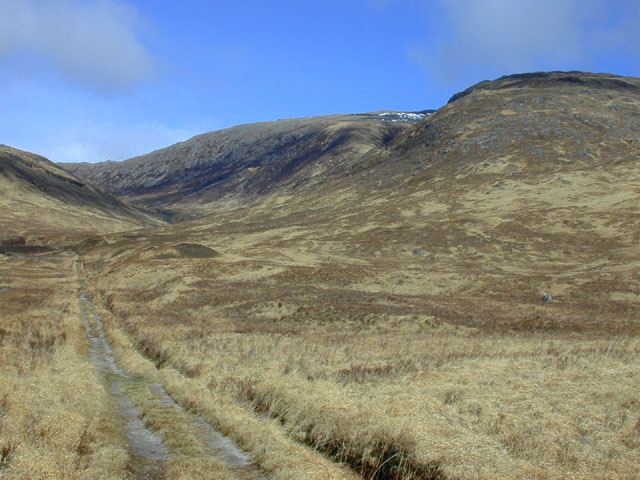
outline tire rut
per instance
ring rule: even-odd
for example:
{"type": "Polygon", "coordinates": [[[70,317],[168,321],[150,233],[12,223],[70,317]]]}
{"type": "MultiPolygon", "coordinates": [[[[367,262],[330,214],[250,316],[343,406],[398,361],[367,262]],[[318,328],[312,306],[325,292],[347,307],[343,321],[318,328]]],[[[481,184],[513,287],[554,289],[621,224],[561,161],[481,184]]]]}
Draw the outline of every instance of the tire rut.
{"type": "Polygon", "coordinates": [[[82,318],[90,345],[89,356],[95,367],[109,387],[109,391],[118,407],[120,415],[125,425],[130,457],[129,470],[134,477],[140,479],[167,479],[166,469],[171,453],[161,436],[145,425],[141,418],[144,412],[136,403],[134,399],[142,393],[145,397],[169,410],[189,418],[194,431],[207,446],[210,455],[225,464],[238,480],[267,480],[249,454],[240,450],[232,440],[218,431],[198,415],[188,412],[171,398],[160,383],[153,382],[150,378],[128,375],[119,367],[105,333],[101,317],[95,313],[92,297],[86,292],[84,280],[82,258],[76,254],[76,271],[80,292],[79,299],[82,318]]]}
{"type": "Polygon", "coordinates": [[[127,395],[127,391],[137,379],[125,374],[118,366],[110,346],[105,336],[103,326],[98,314],[93,314],[93,304],[90,296],[85,292],[81,274],[82,267],[79,260],[76,265],[81,292],[79,298],[82,318],[90,345],[89,356],[96,369],[106,383],[109,391],[117,406],[122,420],[125,426],[130,458],[128,467],[134,478],[143,479],[165,479],[166,463],[169,457],[169,449],[164,443],[162,437],[144,425],[141,419],[142,411],[127,395]]]}

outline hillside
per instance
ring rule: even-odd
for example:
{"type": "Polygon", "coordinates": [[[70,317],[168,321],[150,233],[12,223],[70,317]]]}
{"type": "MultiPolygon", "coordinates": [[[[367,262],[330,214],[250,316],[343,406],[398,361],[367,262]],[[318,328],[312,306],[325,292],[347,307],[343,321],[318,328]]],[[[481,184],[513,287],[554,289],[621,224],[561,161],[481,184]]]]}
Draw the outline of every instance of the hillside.
{"type": "Polygon", "coordinates": [[[121,196],[137,204],[182,213],[177,217],[192,217],[218,209],[226,209],[254,203],[265,196],[277,193],[282,194],[320,183],[326,183],[348,171],[349,167],[366,153],[383,148],[396,136],[424,117],[428,112],[405,114],[397,112],[379,112],[369,114],[324,116],[244,125],[199,135],[182,143],[122,162],[106,162],[94,164],[61,164],[64,168],[81,178],[112,194],[121,196]]]}
{"type": "Polygon", "coordinates": [[[71,167],[140,204],[170,210],[179,222],[131,232],[107,233],[78,249],[50,258],[0,256],[0,293],[11,322],[2,333],[8,345],[8,382],[0,384],[11,439],[22,442],[10,467],[30,472],[24,465],[42,451],[58,451],[59,464],[122,472],[144,471],[168,478],[210,478],[290,480],[324,478],[339,480],[635,479],[640,466],[640,148],[640,79],[579,72],[514,74],[470,87],[434,113],[408,122],[392,122],[378,114],[284,121],[219,131],[125,162],[71,167]],[[118,425],[110,405],[136,405],[146,436],[154,439],[160,457],[145,456],[122,441],[128,431],[102,425],[118,425]],[[70,369],[81,365],[82,340],[91,342],[92,375],[65,375],[91,385],[113,381],[111,390],[57,382],[51,387],[33,379],[61,372],[61,358],[75,358],[70,369]],[[249,455],[242,470],[227,462],[214,467],[208,435],[195,435],[204,424],[226,434],[249,455]],[[78,406],[68,426],[54,428],[29,414],[42,406],[15,409],[14,390],[25,400],[52,397],[57,412],[69,411],[68,391],[78,406]],[[51,322],[47,309],[59,310],[66,304],[65,324],[51,322]],[[91,424],[85,403],[99,405],[100,421],[91,424]],[[42,318],[29,336],[22,335],[26,318],[42,318]],[[101,448],[121,452],[105,464],[101,448]],[[45,449],[40,431],[56,439],[45,449]],[[37,424],[32,436],[23,433],[29,422],[37,424]],[[64,455],[72,437],[76,453],[64,455]],[[34,372],[23,372],[29,358],[34,372]]]}
{"type": "MultiPolygon", "coordinates": [[[[640,283],[638,275],[640,200],[640,79],[579,72],[551,72],[513,75],[481,83],[453,96],[447,105],[418,122],[403,124],[398,134],[378,147],[331,163],[314,150],[307,152],[325,172],[317,178],[293,173],[280,182],[270,183],[278,176],[255,175],[252,161],[235,158],[233,179],[250,178],[244,189],[227,191],[226,186],[240,184],[230,180],[213,181],[203,173],[193,195],[216,200],[215,213],[157,231],[158,239],[203,241],[217,250],[226,244],[234,258],[299,265],[367,265],[373,278],[359,282],[358,290],[420,295],[429,301],[418,307],[441,317],[485,326],[529,321],[542,315],[536,310],[542,297],[549,292],[556,299],[553,308],[544,308],[545,323],[556,321],[565,328],[581,330],[619,328],[594,316],[594,311],[621,318],[638,316],[640,283]],[[302,188],[281,188],[303,177],[302,188]]],[[[186,142],[120,166],[137,164],[166,172],[186,158],[180,155],[159,162],[159,156],[189,148],[186,142]]],[[[169,208],[191,208],[191,196],[183,200],[176,194],[164,197],[169,208]]],[[[126,178],[129,191],[148,191],[146,186],[137,187],[132,174],[126,178]]],[[[312,172],[316,163],[309,160],[302,172],[312,172]]],[[[214,206],[203,208],[193,207],[192,217],[214,206]]],[[[274,156],[273,165],[290,164],[274,156]]],[[[162,197],[147,194],[150,204],[162,197]]],[[[204,139],[232,133],[205,134],[204,139]]],[[[365,122],[368,139],[371,124],[365,122]]],[[[273,172],[266,161],[262,168],[273,172]]],[[[264,151],[256,141],[253,148],[264,151]]]]}
{"type": "Polygon", "coordinates": [[[522,74],[503,77],[493,82],[483,82],[453,96],[447,105],[416,128],[396,140],[391,156],[417,162],[420,168],[435,171],[443,178],[456,179],[483,176],[486,181],[491,175],[511,178],[521,175],[542,175],[562,171],[569,172],[586,169],[603,169],[637,161],[640,148],[637,138],[638,130],[638,101],[640,94],[640,79],[634,78],[576,72],[522,74]]]}
{"type": "Polygon", "coordinates": [[[138,228],[142,226],[157,225],[161,222],[152,216],[119,200],[113,196],[102,193],[94,187],[83,182],[43,157],[6,146],[0,144],[0,222],[2,226],[2,236],[10,235],[39,234],[55,232],[66,234],[77,233],[111,232],[138,228]]]}
{"type": "MultiPolygon", "coordinates": [[[[186,385],[192,377],[223,398],[253,412],[275,418],[289,437],[351,466],[367,478],[546,478],[634,478],[639,459],[637,385],[640,380],[640,230],[640,100],[638,79],[575,72],[517,75],[478,85],[380,147],[354,159],[323,182],[262,197],[251,203],[136,236],[113,236],[86,255],[95,293],[103,292],[104,306],[152,362],[177,369],[186,385]]],[[[244,432],[236,437],[252,445],[261,436],[244,432]]]]}

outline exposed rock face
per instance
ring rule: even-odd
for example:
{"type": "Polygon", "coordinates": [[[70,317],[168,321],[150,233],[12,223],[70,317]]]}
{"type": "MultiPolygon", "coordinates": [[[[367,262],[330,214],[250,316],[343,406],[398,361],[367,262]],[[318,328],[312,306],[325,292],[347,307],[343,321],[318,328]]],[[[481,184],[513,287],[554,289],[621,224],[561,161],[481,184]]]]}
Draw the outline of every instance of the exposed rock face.
{"type": "Polygon", "coordinates": [[[325,181],[334,175],[343,175],[350,165],[372,150],[384,148],[393,138],[427,116],[431,112],[404,113],[384,111],[370,114],[326,116],[244,125],[196,136],[189,140],[124,162],[106,162],[95,164],[62,164],[68,171],[110,193],[124,196],[139,204],[156,207],[171,207],[178,203],[186,205],[207,204],[224,199],[232,205],[242,205],[271,192],[294,191],[298,188],[325,181]]]}
{"type": "Polygon", "coordinates": [[[587,168],[604,168],[627,162],[636,162],[640,157],[640,79],[603,74],[553,72],[505,76],[493,82],[482,82],[452,97],[449,103],[425,120],[393,141],[387,154],[368,164],[379,163],[385,177],[393,176],[401,163],[405,173],[418,177],[438,172],[438,176],[461,180],[484,175],[486,181],[510,181],[521,175],[534,175],[587,168]]]}

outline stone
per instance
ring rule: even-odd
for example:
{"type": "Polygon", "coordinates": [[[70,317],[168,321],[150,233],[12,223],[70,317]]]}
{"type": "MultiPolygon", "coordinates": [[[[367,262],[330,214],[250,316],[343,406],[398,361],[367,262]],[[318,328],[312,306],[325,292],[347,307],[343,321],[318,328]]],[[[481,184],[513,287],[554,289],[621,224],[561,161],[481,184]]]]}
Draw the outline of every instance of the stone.
{"type": "Polygon", "coordinates": [[[182,256],[190,258],[211,258],[215,257],[220,256],[220,253],[208,247],[198,244],[185,243],[174,246],[175,248],[182,256]]]}
{"type": "Polygon", "coordinates": [[[0,244],[0,245],[5,247],[16,246],[22,246],[26,244],[26,239],[22,236],[9,236],[4,238],[0,244]]]}

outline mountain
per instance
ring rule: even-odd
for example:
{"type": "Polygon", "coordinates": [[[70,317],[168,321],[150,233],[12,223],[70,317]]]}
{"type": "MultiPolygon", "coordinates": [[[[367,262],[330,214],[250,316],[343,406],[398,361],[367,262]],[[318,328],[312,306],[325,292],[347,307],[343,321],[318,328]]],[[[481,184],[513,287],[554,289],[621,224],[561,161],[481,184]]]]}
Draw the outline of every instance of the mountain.
{"type": "MultiPolygon", "coordinates": [[[[246,447],[268,474],[285,478],[403,478],[407,479],[546,478],[637,478],[640,359],[640,79],[582,72],[546,72],[512,75],[474,85],[431,114],[421,116],[390,112],[281,121],[213,132],[127,162],[68,166],[85,180],[140,204],[167,210],[176,222],[139,231],[106,233],[77,252],[83,257],[63,254],[55,279],[73,276],[78,288],[66,288],[68,305],[86,288],[83,303],[91,307],[136,386],[131,396],[160,437],[182,445],[184,412],[198,412],[246,447]],[[182,407],[180,418],[157,414],[158,390],[143,385],[162,386],[182,407]],[[308,455],[320,452],[329,466],[308,455]]],[[[44,273],[31,258],[0,257],[3,301],[11,295],[27,306],[18,288],[44,273]],[[31,269],[21,284],[12,279],[21,261],[31,269]]],[[[37,333],[31,348],[49,340],[37,333]]]]}
{"type": "Polygon", "coordinates": [[[460,179],[482,175],[511,178],[521,175],[533,175],[593,168],[603,169],[637,161],[640,145],[638,141],[638,103],[640,96],[640,79],[603,74],[591,74],[579,72],[553,72],[510,75],[491,82],[482,82],[453,96],[448,104],[431,117],[395,142],[390,156],[418,162],[421,168],[436,171],[443,177],[460,179]]]}
{"type": "MultiPolygon", "coordinates": [[[[514,478],[634,478],[638,469],[638,404],[640,307],[640,79],[578,72],[552,72],[510,76],[472,86],[434,113],[352,155],[323,155],[322,143],[290,141],[282,152],[305,148],[304,160],[287,171],[288,159],[273,155],[271,164],[237,156],[229,178],[200,176],[204,188],[193,187],[206,202],[196,218],[139,233],[108,235],[106,243],[89,248],[84,258],[89,284],[144,354],[159,366],[174,369],[170,382],[192,410],[199,410],[212,393],[253,415],[273,417],[279,431],[354,469],[363,478],[443,479],[514,478]],[[206,386],[205,394],[182,395],[193,381],[206,386]],[[230,185],[245,185],[234,203],[230,185]]],[[[179,155],[146,167],[168,170],[186,157],[179,155]]],[[[188,202],[166,196],[167,207],[191,208],[188,202]]],[[[254,437],[245,442],[260,451],[272,452],[254,437]]],[[[131,193],[147,187],[130,175],[131,193]]],[[[252,145],[259,152],[261,142],[278,143],[267,136],[252,145]]],[[[250,430],[229,426],[231,433],[250,430]]]]}
{"type": "Polygon", "coordinates": [[[226,209],[254,203],[266,195],[296,191],[301,188],[338,178],[365,154],[383,148],[397,136],[428,115],[430,111],[411,113],[383,111],[366,114],[338,115],[285,120],[244,125],[199,135],[187,141],[122,162],[107,162],[92,164],[60,164],[68,171],[108,193],[120,196],[138,205],[169,210],[181,217],[191,218],[214,209],[226,209]]]}
{"type": "MultiPolygon", "coordinates": [[[[430,114],[404,122],[391,122],[382,114],[324,117],[245,126],[208,134],[127,162],[69,167],[77,174],[141,204],[170,208],[193,220],[158,232],[165,239],[205,243],[216,250],[230,238],[244,251],[263,252],[269,260],[358,264],[381,270],[412,272],[395,291],[429,296],[429,308],[446,318],[474,318],[476,323],[521,318],[547,292],[563,300],[552,312],[568,320],[574,328],[595,328],[593,311],[630,312],[639,310],[633,291],[640,291],[638,276],[640,200],[640,84],[639,78],[581,72],[541,72],[506,76],[493,81],[482,82],[454,95],[447,105],[430,114]],[[428,279],[417,273],[421,268],[430,272],[428,279]]],[[[391,120],[400,120],[403,114],[391,113],[391,120]]]]}
{"type": "MultiPolygon", "coordinates": [[[[290,265],[290,269],[323,264],[362,269],[363,280],[356,288],[370,292],[388,290],[416,297],[406,298],[407,307],[457,321],[484,323],[522,320],[547,292],[559,301],[547,313],[575,328],[599,328],[594,312],[638,312],[637,299],[631,292],[639,291],[640,232],[637,227],[640,216],[640,79],[579,72],[552,72],[507,76],[492,82],[483,82],[453,97],[451,102],[421,120],[404,124],[385,141],[379,136],[375,148],[362,148],[359,155],[334,157],[309,148],[302,166],[277,175],[270,165],[290,165],[276,155],[270,164],[222,153],[220,158],[234,158],[234,181],[218,179],[193,187],[194,195],[210,195],[222,208],[186,223],[163,228],[154,241],[168,245],[188,241],[224,249],[235,258],[250,257],[254,261],[290,265]],[[246,185],[237,195],[252,202],[237,202],[223,186],[246,185]],[[400,272],[406,277],[396,286],[387,283],[400,272]],[[310,175],[318,158],[323,174],[310,175]],[[272,175],[256,175],[254,167],[272,175]]],[[[186,161],[184,156],[168,157],[166,163],[151,158],[188,150],[188,142],[119,166],[142,165],[167,172],[154,186],[171,179],[170,166],[186,161]]],[[[354,146],[353,137],[372,139],[371,132],[395,127],[395,123],[367,122],[364,135],[349,130],[347,142],[337,144],[354,146]]],[[[127,192],[142,192],[155,200],[145,182],[152,176],[142,176],[138,185],[130,174],[127,192]]],[[[315,145],[304,141],[299,148],[315,145]]],[[[180,205],[177,191],[172,198],[180,205]]]]}
{"type": "Polygon", "coordinates": [[[52,162],[41,156],[6,146],[0,144],[0,222],[2,226],[2,236],[42,233],[56,231],[66,233],[109,232],[132,229],[161,223],[157,218],[125,203],[113,196],[102,193],[94,187],[78,179],[52,162]]]}

